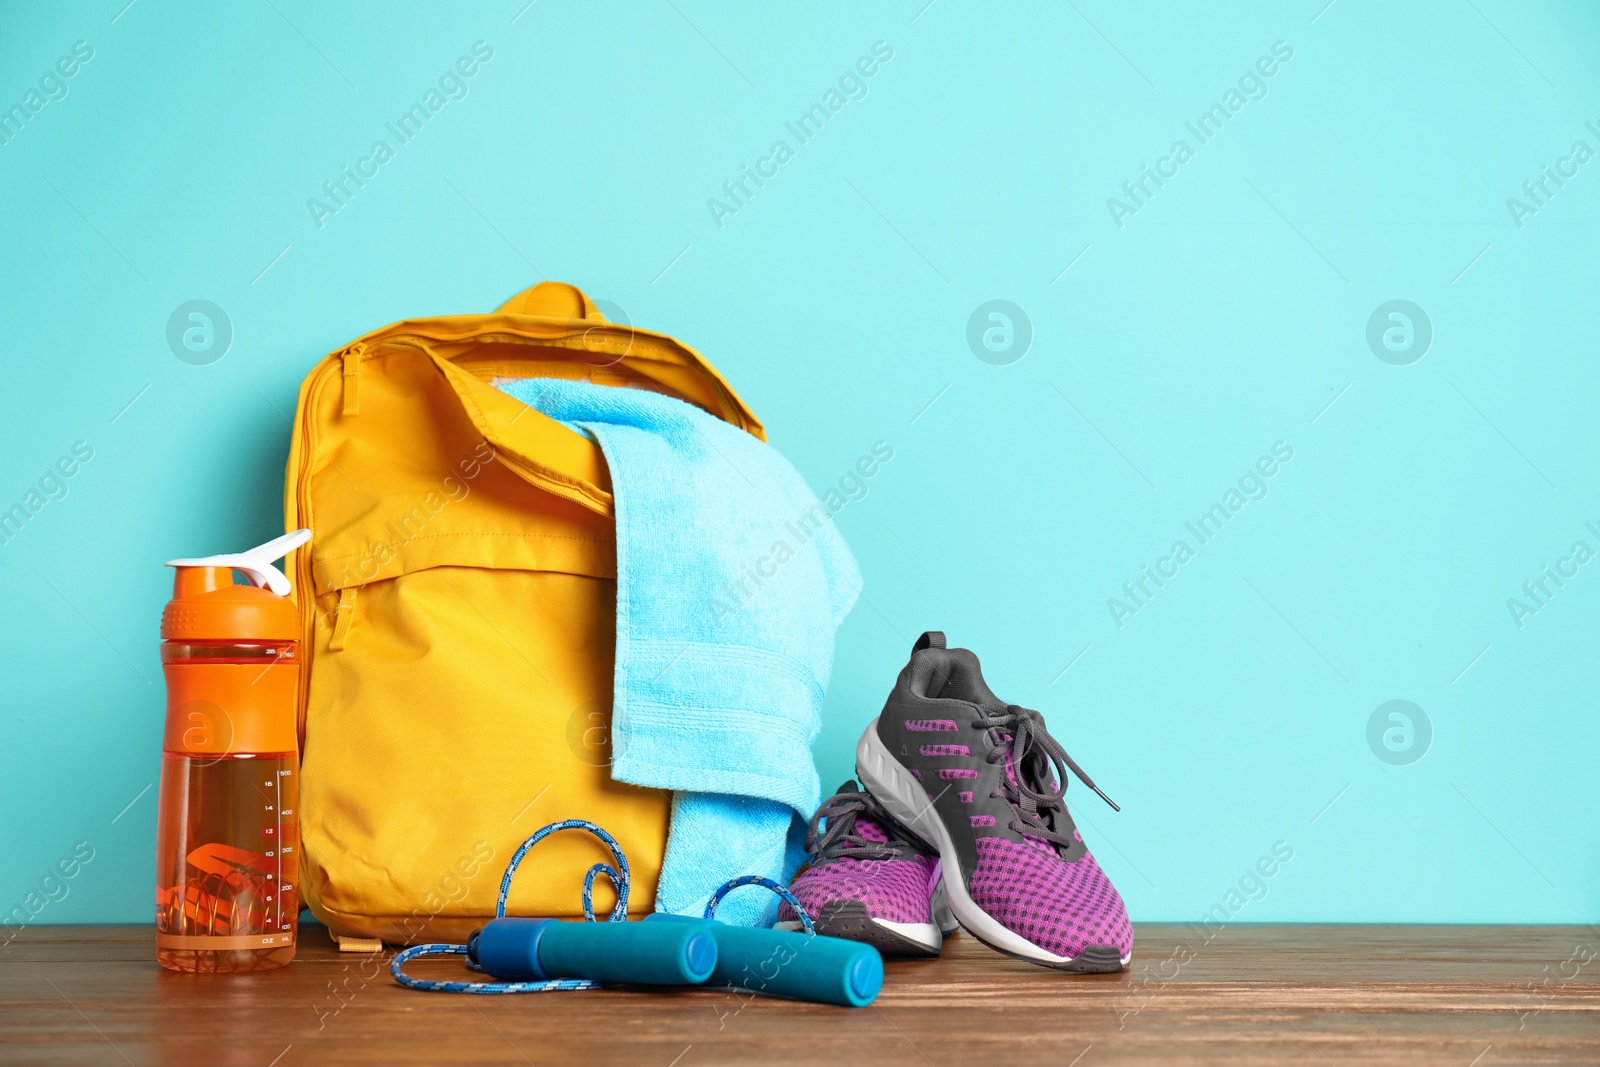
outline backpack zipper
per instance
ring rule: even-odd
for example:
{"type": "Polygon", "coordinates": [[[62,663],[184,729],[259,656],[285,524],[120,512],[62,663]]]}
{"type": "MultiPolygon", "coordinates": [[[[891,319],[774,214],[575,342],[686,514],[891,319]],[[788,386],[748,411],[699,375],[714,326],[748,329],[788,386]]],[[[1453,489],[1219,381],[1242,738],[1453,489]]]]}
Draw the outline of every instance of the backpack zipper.
{"type": "Polygon", "coordinates": [[[346,348],[342,354],[342,378],[343,384],[342,415],[347,417],[359,414],[358,392],[357,390],[361,361],[365,353],[365,344],[357,343],[346,348]]]}

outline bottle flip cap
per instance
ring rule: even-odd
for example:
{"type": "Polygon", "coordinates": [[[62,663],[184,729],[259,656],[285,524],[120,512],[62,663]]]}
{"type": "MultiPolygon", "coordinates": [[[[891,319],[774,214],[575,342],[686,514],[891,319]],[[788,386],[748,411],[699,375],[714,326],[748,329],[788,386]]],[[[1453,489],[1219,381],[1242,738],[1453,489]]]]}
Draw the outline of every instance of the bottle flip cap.
{"type": "Polygon", "coordinates": [[[162,638],[172,640],[294,640],[300,635],[298,613],[289,597],[293,590],[292,582],[274,563],[311,539],[311,530],[302,528],[243,552],[169,560],[166,565],[176,569],[173,597],[162,616],[162,638]],[[246,575],[251,585],[234,584],[233,570],[246,575]]]}
{"type": "Polygon", "coordinates": [[[311,534],[310,529],[302,528],[269,541],[255,548],[239,553],[214,555],[210,557],[169,560],[166,565],[174,568],[193,567],[226,568],[240,571],[248,576],[256,587],[265,588],[277,595],[287,597],[292,591],[292,582],[273,564],[288,553],[309,541],[311,534]]]}

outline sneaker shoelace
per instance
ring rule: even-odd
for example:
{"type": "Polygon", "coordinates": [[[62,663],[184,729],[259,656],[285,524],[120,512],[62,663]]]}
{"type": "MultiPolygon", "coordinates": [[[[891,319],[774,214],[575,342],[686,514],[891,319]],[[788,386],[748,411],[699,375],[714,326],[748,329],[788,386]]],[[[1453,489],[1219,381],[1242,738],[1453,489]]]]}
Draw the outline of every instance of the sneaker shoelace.
{"type": "Polygon", "coordinates": [[[991,710],[980,709],[977,724],[986,728],[991,747],[986,759],[991,763],[999,762],[1010,753],[1015,776],[1001,776],[996,795],[1003,795],[1018,813],[1008,827],[1015,832],[1038,839],[1060,848],[1069,848],[1076,842],[1054,828],[1056,814],[1066,810],[1064,798],[1068,769],[1114,810],[1121,810],[1092,780],[1049,733],[1040,712],[1014,705],[991,710]]]}
{"type": "Polygon", "coordinates": [[[844,856],[854,859],[906,859],[915,851],[909,841],[899,834],[892,820],[869,795],[861,792],[841,792],[830,797],[821,804],[810,820],[804,848],[819,863],[844,856]],[[875,841],[862,837],[856,830],[857,818],[864,815],[880,824],[889,840],[875,841]]]}

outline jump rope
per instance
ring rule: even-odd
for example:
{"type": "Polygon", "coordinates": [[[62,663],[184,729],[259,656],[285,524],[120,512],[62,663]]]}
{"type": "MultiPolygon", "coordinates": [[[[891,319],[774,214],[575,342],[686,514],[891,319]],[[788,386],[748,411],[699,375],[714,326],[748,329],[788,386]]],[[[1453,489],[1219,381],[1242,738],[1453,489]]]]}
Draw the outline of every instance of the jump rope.
{"type": "Polygon", "coordinates": [[[627,923],[631,875],[624,851],[607,831],[589,820],[571,819],[550,823],[533,833],[514,851],[500,882],[494,918],[466,944],[425,943],[398,952],[389,965],[392,978],[403,987],[424,991],[491,995],[596,989],[621,982],[730,985],[757,993],[852,1006],[865,1006],[875,998],[884,977],[881,957],[871,946],[817,934],[812,919],[792,892],[769,878],[748,874],[725,883],[709,898],[702,919],[657,914],[641,922],[627,923]],[[584,830],[601,840],[611,852],[616,866],[599,861],[586,871],[582,889],[583,923],[506,917],[506,907],[513,878],[530,849],[551,834],[570,829],[584,830]],[[793,908],[804,932],[732,927],[714,920],[716,907],[729,892],[751,884],[775,892],[793,908]],[[449,955],[464,956],[467,969],[497,979],[481,981],[429,980],[405,974],[404,965],[415,958],[449,955]],[[613,885],[618,899],[605,920],[597,921],[593,908],[593,884],[603,874],[613,885]],[[554,970],[544,961],[541,946],[548,940],[556,945],[554,970]]]}

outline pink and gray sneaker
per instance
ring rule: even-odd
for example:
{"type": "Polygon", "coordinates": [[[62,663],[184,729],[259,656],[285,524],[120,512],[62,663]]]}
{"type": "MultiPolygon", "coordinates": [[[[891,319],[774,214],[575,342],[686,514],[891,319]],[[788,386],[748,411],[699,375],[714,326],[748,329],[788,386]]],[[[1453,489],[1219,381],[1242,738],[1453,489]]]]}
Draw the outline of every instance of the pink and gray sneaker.
{"type": "Polygon", "coordinates": [[[857,745],[857,771],[863,785],[891,816],[937,849],[950,908],[962,927],[994,949],[1027,961],[1072,972],[1099,973],[1123,970],[1131,956],[1133,936],[1124,901],[1088,851],[1063,802],[1068,769],[1116,809],[1047,731],[1040,713],[1001,701],[984,683],[977,657],[969,650],[945,648],[944,634],[930,631],[920,637],[879,718],[871,722],[857,745]]]}
{"type": "MultiPolygon", "coordinates": [[[[899,828],[870,795],[860,791],[854,781],[848,781],[820,805],[810,822],[805,846],[813,861],[789,887],[813,920],[817,933],[873,944],[885,956],[936,957],[941,951],[944,934],[956,926],[942,895],[939,859],[899,828]]],[[[795,930],[803,927],[792,907],[785,902],[779,909],[777,928],[795,930]]]]}

